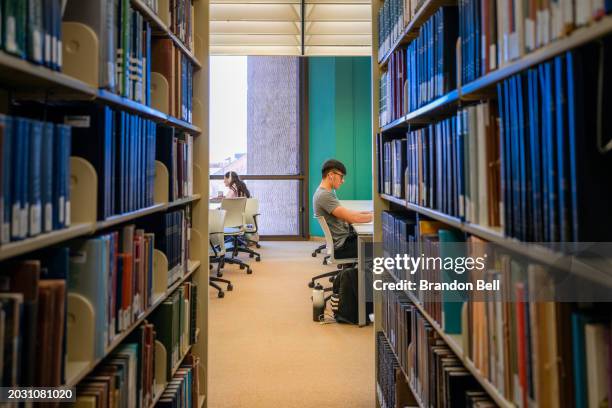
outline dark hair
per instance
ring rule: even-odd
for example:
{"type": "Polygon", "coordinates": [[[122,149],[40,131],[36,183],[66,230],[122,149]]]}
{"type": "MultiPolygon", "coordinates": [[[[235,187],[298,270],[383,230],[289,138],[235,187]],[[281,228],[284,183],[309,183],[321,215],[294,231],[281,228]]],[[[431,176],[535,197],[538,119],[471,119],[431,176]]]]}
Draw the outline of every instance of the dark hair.
{"type": "Polygon", "coordinates": [[[235,192],[238,197],[243,197],[250,198],[251,196],[249,191],[246,185],[240,178],[237,173],[233,171],[225,172],[225,177],[230,179],[229,188],[235,192]]]}
{"type": "Polygon", "coordinates": [[[343,163],[337,160],[333,159],[326,160],[322,167],[322,178],[325,178],[329,172],[333,170],[337,170],[338,171],[344,175],[346,175],[346,168],[343,163]]]}

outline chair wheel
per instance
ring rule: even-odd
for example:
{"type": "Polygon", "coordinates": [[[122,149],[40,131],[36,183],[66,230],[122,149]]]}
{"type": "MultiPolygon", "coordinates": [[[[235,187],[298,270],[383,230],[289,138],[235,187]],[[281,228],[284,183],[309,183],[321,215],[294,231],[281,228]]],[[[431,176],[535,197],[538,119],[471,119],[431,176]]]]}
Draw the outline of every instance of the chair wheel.
{"type": "Polygon", "coordinates": [[[225,294],[223,291],[219,291],[218,294],[218,298],[224,298],[225,294]]]}
{"type": "Polygon", "coordinates": [[[308,283],[308,287],[310,288],[314,288],[315,285],[313,281],[311,281],[308,283]]]}
{"type": "Polygon", "coordinates": [[[255,258],[256,262],[260,262],[261,261],[261,257],[259,256],[258,256],[255,258]]]}
{"type": "Polygon", "coordinates": [[[244,264],[240,264],[239,266],[241,270],[244,269],[245,269],[245,265],[244,264]]]}
{"type": "Polygon", "coordinates": [[[248,268],[247,270],[247,274],[252,274],[253,272],[251,268],[248,268]]]}
{"type": "Polygon", "coordinates": [[[254,256],[254,254],[250,253],[249,254],[249,258],[253,258],[254,256]]]}
{"type": "Polygon", "coordinates": [[[312,257],[316,257],[317,256],[317,252],[316,251],[311,254],[312,257]]]}
{"type": "Polygon", "coordinates": [[[233,290],[233,286],[232,284],[228,284],[227,287],[226,291],[227,289],[227,291],[231,291],[233,290]]]}
{"type": "Polygon", "coordinates": [[[223,273],[221,272],[217,272],[217,277],[222,277],[223,275],[223,273]]]}
{"type": "Polygon", "coordinates": [[[261,246],[258,242],[256,245],[256,248],[261,248],[261,246]]]}
{"type": "Polygon", "coordinates": [[[323,265],[327,265],[328,263],[326,259],[323,260],[323,265]]]}

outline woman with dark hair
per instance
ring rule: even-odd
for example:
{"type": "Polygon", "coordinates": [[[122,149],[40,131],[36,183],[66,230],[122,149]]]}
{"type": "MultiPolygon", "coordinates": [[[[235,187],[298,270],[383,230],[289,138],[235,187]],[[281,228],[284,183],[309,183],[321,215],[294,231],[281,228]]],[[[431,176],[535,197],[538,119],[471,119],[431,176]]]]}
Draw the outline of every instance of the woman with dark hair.
{"type": "Polygon", "coordinates": [[[251,196],[249,191],[246,185],[239,177],[237,173],[233,171],[225,172],[224,179],[224,184],[229,190],[226,196],[228,198],[236,198],[243,197],[250,198],[251,196]]]}

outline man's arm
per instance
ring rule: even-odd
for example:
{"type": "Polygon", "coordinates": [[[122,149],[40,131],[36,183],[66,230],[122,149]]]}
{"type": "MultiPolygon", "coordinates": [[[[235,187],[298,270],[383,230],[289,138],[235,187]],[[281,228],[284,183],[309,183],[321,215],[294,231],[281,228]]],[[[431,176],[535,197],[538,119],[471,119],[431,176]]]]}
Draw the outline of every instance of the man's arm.
{"type": "Polygon", "coordinates": [[[368,223],[372,221],[372,213],[368,212],[358,211],[354,211],[347,208],[341,206],[337,206],[332,212],[332,215],[349,223],[368,223]]]}

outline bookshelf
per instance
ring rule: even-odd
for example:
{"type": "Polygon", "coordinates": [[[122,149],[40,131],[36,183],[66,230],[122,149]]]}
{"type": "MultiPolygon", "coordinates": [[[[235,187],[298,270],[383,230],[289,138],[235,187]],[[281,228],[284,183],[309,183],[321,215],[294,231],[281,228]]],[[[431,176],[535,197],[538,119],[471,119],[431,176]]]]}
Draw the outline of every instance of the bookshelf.
{"type": "MultiPolygon", "coordinates": [[[[379,29],[375,22],[373,25],[373,44],[372,65],[373,111],[372,110],[374,128],[373,145],[375,147],[373,153],[374,180],[376,181],[373,194],[375,217],[374,218],[375,242],[383,242],[383,234],[382,216],[384,211],[392,211],[402,215],[398,215],[398,219],[404,216],[413,217],[416,216],[416,225],[423,221],[437,221],[443,224],[443,229],[455,231],[462,237],[472,237],[496,244],[502,249],[502,253],[514,253],[526,259],[520,268],[525,267],[525,277],[532,274],[537,275],[535,270],[530,270],[527,266],[541,267],[546,270],[557,270],[574,275],[584,279],[595,285],[610,289],[612,280],[609,266],[596,260],[590,260],[586,258],[580,258],[555,250],[555,245],[545,246],[544,242],[547,240],[543,239],[521,238],[520,234],[533,236],[533,231],[539,228],[537,222],[541,222],[521,214],[523,225],[529,225],[526,227],[516,227],[518,225],[515,218],[510,218],[510,222],[507,219],[497,223],[489,220],[488,222],[474,221],[473,216],[466,212],[458,215],[462,204],[449,204],[445,201],[442,204],[438,201],[435,204],[423,204],[423,202],[432,202],[430,198],[431,192],[424,193],[420,190],[416,194],[407,191],[413,186],[408,183],[423,183],[415,189],[426,189],[431,187],[425,183],[432,181],[418,177],[429,177],[423,166],[422,144],[431,142],[422,142],[427,139],[418,139],[422,134],[417,134],[417,139],[412,140],[419,140],[418,145],[412,144],[413,149],[418,149],[418,153],[411,153],[410,149],[411,132],[428,131],[435,139],[439,131],[441,135],[447,131],[443,122],[455,116],[457,123],[462,120],[461,113],[469,114],[471,108],[475,112],[482,105],[493,106],[495,109],[502,104],[502,101],[498,101],[498,84],[500,95],[504,95],[508,99],[503,101],[506,105],[505,109],[510,109],[510,111],[504,111],[503,113],[499,107],[500,111],[495,113],[497,114],[497,123],[503,126],[504,120],[507,121],[517,118],[518,116],[511,116],[518,113],[521,108],[527,110],[539,102],[531,103],[532,99],[537,92],[544,93],[543,88],[528,96],[527,93],[537,88],[530,81],[536,84],[543,80],[538,74],[554,65],[551,78],[561,78],[555,85],[552,85],[551,92],[555,92],[556,101],[562,99],[556,95],[558,93],[563,94],[567,88],[572,88],[586,100],[588,97],[586,91],[582,94],[582,89],[579,88],[583,84],[586,89],[588,84],[591,85],[596,82],[584,80],[579,75],[596,76],[594,72],[598,72],[590,67],[591,71],[586,70],[589,74],[584,74],[582,71],[575,75],[571,70],[574,67],[570,65],[571,74],[560,74],[564,68],[563,64],[570,62],[570,58],[575,58],[576,64],[584,64],[585,67],[597,63],[594,57],[592,62],[587,56],[596,54],[593,46],[589,50],[585,46],[599,44],[600,55],[604,53],[604,45],[612,33],[612,10],[609,9],[605,10],[604,9],[598,11],[597,17],[593,17],[594,14],[586,13],[586,21],[581,26],[568,28],[564,34],[554,34],[555,27],[551,28],[551,38],[544,41],[547,42],[545,45],[540,45],[531,50],[522,50],[520,46],[528,47],[527,44],[519,44],[517,49],[521,49],[519,57],[508,57],[507,60],[502,61],[501,51],[500,54],[493,53],[496,58],[500,58],[495,68],[484,65],[486,68],[481,68],[483,73],[480,76],[475,71],[474,74],[478,79],[462,83],[461,78],[466,73],[462,69],[469,69],[467,65],[462,65],[462,53],[461,53],[462,39],[461,39],[461,29],[458,29],[459,37],[450,43],[443,43],[442,48],[456,49],[454,55],[457,71],[456,71],[457,85],[448,90],[441,96],[428,101],[428,103],[418,105],[418,108],[405,113],[403,110],[414,101],[407,101],[410,98],[410,86],[429,86],[427,81],[431,81],[431,72],[424,74],[430,76],[428,80],[426,77],[424,84],[421,82],[423,78],[417,75],[423,75],[422,73],[417,73],[415,78],[410,76],[410,73],[406,73],[411,62],[410,55],[407,61],[405,56],[409,51],[404,51],[404,48],[408,47],[422,35],[434,36],[434,42],[443,37],[436,37],[435,30],[423,33],[428,19],[444,6],[459,6],[459,21],[461,21],[461,13],[467,9],[460,9],[463,7],[490,7],[487,4],[495,4],[496,2],[475,2],[470,0],[460,2],[423,1],[417,2],[421,8],[413,16],[412,20],[404,24],[403,29],[397,30],[396,26],[393,32],[395,33],[399,31],[401,33],[393,42],[391,48],[380,54],[377,45],[381,43],[378,41],[379,29]],[[397,145],[393,145],[393,142],[399,142],[403,138],[408,138],[408,158],[394,158],[396,161],[392,166],[399,166],[397,163],[402,163],[404,167],[398,170],[398,175],[391,176],[391,181],[399,177],[405,184],[400,187],[401,194],[395,193],[395,185],[392,188],[395,195],[390,195],[386,182],[388,179],[385,179],[385,187],[376,187],[386,175],[379,175],[380,172],[393,172],[394,170],[388,170],[382,159],[394,154],[388,152],[397,151],[397,145]],[[396,79],[392,79],[390,85],[383,85],[385,83],[385,72],[393,72],[394,74],[387,77],[395,78],[395,75],[400,76],[397,82],[405,81],[404,84],[396,84],[392,82],[396,79]],[[517,108],[514,112],[511,109],[515,109],[513,103],[516,103],[513,98],[518,98],[519,92],[524,92],[522,98],[525,100],[523,107],[517,108]],[[388,151],[386,146],[383,148],[383,143],[392,142],[393,150],[388,151]],[[380,101],[381,88],[387,98],[385,102],[380,101]],[[507,91],[501,91],[505,87],[516,91],[514,94],[509,94],[507,91]],[[416,179],[406,180],[406,177],[416,177],[416,179]],[[397,51],[399,52],[395,54],[395,63],[392,56],[397,51]],[[563,85],[565,80],[571,85],[563,85]],[[381,120],[386,120],[388,123],[381,123],[381,120]],[[523,228],[519,233],[516,228],[523,228]],[[388,111],[393,110],[389,117],[388,111]],[[441,125],[440,131],[436,126],[441,125]],[[553,36],[558,35],[558,38],[554,39],[553,36]],[[381,115],[384,109],[385,115],[381,115]],[[440,206],[447,209],[440,209],[440,206]],[[415,81],[410,85],[410,81],[415,81]],[[507,108],[507,106],[512,106],[512,108],[507,108]],[[413,194],[412,198],[408,194],[413,194]],[[575,87],[571,84],[576,83],[575,87]],[[391,71],[396,68],[397,71],[391,71]],[[385,116],[386,119],[380,119],[385,116]],[[412,160],[410,154],[413,154],[412,160]],[[401,61],[404,61],[404,66],[401,61]],[[392,104],[390,109],[389,104],[392,104]],[[397,114],[398,111],[402,114],[397,114]],[[418,157],[418,161],[415,158],[418,157]]],[[[507,384],[500,383],[500,377],[491,380],[478,368],[480,363],[476,359],[473,362],[472,357],[469,357],[469,353],[477,353],[473,349],[463,349],[463,343],[470,344],[469,347],[487,347],[475,344],[483,339],[474,339],[471,334],[466,337],[465,327],[462,327],[462,334],[458,335],[446,333],[442,326],[441,320],[438,321],[434,311],[430,313],[431,306],[427,304],[427,298],[424,304],[412,293],[406,292],[410,304],[413,304],[420,314],[460,361],[462,366],[468,371],[486,394],[497,406],[512,407],[522,404],[516,400],[529,398],[529,404],[537,393],[540,393],[538,398],[546,398],[542,397],[545,394],[553,395],[551,400],[543,404],[549,406],[563,406],[563,401],[570,401],[568,405],[578,404],[577,399],[585,397],[588,394],[590,404],[593,404],[593,399],[603,395],[602,392],[596,390],[596,387],[592,386],[591,380],[596,382],[602,379],[598,377],[590,377],[594,375],[604,376],[601,371],[594,374],[594,372],[590,372],[588,382],[581,379],[574,379],[575,382],[568,381],[569,377],[559,373],[563,370],[571,370],[576,368],[576,363],[582,359],[586,360],[590,352],[591,368],[594,360],[593,349],[582,348],[583,355],[576,352],[576,349],[570,349],[569,353],[566,348],[563,355],[560,349],[572,345],[580,347],[580,336],[584,336],[584,323],[581,323],[583,326],[574,326],[568,329],[571,320],[571,324],[575,324],[586,316],[586,319],[591,319],[592,327],[589,330],[599,330],[594,327],[598,326],[603,327],[610,323],[610,313],[601,313],[597,305],[585,306],[579,303],[550,302],[556,309],[556,330],[561,330],[554,335],[548,334],[549,338],[554,338],[555,346],[560,348],[554,352],[559,353],[556,357],[560,368],[557,369],[561,371],[555,372],[553,380],[549,380],[551,383],[558,384],[557,392],[533,391],[536,387],[547,387],[548,385],[542,385],[543,383],[537,383],[537,381],[547,381],[530,377],[524,381],[529,387],[529,392],[524,384],[507,384]],[[508,395],[509,389],[518,394],[508,395]]],[[[536,319],[539,322],[540,317],[533,315],[526,319],[526,323],[517,323],[512,320],[509,323],[505,319],[511,319],[510,317],[503,317],[504,325],[508,324],[513,327],[521,327],[521,330],[526,327],[524,336],[526,343],[522,347],[526,347],[533,351],[533,347],[536,347],[538,356],[524,353],[524,359],[521,356],[516,357],[518,367],[503,366],[505,376],[508,372],[512,375],[514,369],[525,370],[520,365],[524,363],[527,370],[536,370],[533,373],[529,371],[529,376],[537,375],[537,370],[544,370],[535,366],[542,362],[538,358],[548,359],[545,353],[535,345],[529,336],[533,336],[533,331],[529,334],[529,330],[533,330],[533,328],[529,328],[529,319],[536,319]]],[[[513,189],[516,188],[519,191],[527,190],[524,196],[518,196],[519,203],[518,208],[529,208],[527,214],[531,211],[537,212],[528,206],[534,206],[533,201],[528,200],[535,200],[531,195],[531,190],[527,190],[525,179],[520,179],[519,183],[524,182],[521,187],[508,188],[508,196],[503,196],[504,193],[502,188],[502,194],[498,197],[499,203],[503,204],[503,211],[500,210],[502,217],[505,211],[510,214],[510,217],[515,217],[517,196],[511,196],[513,189]],[[507,198],[514,200],[515,207],[508,207],[507,198]]],[[[550,149],[555,149],[566,140],[562,132],[568,129],[559,121],[554,124],[554,133],[550,142],[545,139],[544,124],[541,128],[528,128],[525,126],[525,140],[529,140],[530,146],[533,146],[534,140],[537,147],[540,142],[544,145],[549,142],[550,149]],[[535,139],[537,132],[543,131],[542,139],[535,139]],[[562,130],[558,131],[556,127],[560,126],[562,130]]],[[[453,184],[452,187],[447,187],[448,183],[459,183],[454,180],[465,176],[465,182],[470,183],[468,173],[454,173],[455,170],[445,170],[443,166],[443,174],[440,176],[436,173],[437,178],[453,178],[453,181],[445,181],[447,184],[442,184],[442,199],[447,201],[452,194],[445,195],[444,189],[448,189],[448,191],[457,191],[452,189],[459,189],[464,187],[457,187],[457,184],[453,184]]],[[[388,343],[391,344],[390,338],[384,331],[383,324],[380,321],[383,311],[380,305],[388,294],[382,294],[374,290],[374,310],[376,318],[375,318],[375,332],[383,333],[388,343]]],[[[504,169],[504,163],[513,163],[512,159],[518,162],[518,155],[497,156],[497,163],[501,162],[502,171],[505,171],[508,178],[508,172],[515,168],[516,164],[506,164],[507,168],[504,169]]],[[[463,138],[478,139],[480,130],[475,127],[464,128],[463,138]]],[[[445,155],[443,160],[451,160],[448,155],[456,151],[445,151],[441,148],[443,153],[436,151],[432,154],[430,149],[429,154],[434,157],[434,163],[441,161],[438,155],[445,155]]],[[[376,19],[384,1],[375,1],[372,5],[372,19],[374,22],[379,21],[376,19]]],[[[586,3],[581,2],[568,2],[568,4],[576,3],[572,18],[578,19],[578,13],[586,3]]],[[[532,167],[535,154],[532,151],[521,158],[532,167]]],[[[575,235],[572,236],[575,237],[579,235],[573,229],[578,230],[578,218],[574,218],[574,224],[568,227],[567,224],[564,226],[569,229],[570,227],[575,235]]],[[[406,7],[405,4],[411,4],[409,1],[398,1],[400,12],[399,25],[401,25],[402,7],[406,7]]],[[[418,245],[423,245],[418,234],[417,226],[415,226],[415,236],[410,236],[411,239],[415,239],[418,245]]],[[[451,164],[450,166],[465,166],[466,171],[472,171],[473,168],[460,161],[459,164],[451,164]]],[[[572,180],[575,185],[580,185],[584,181],[585,175],[572,180]]],[[[423,405],[416,389],[412,389],[419,406],[423,405]]],[[[493,126],[494,130],[491,137],[500,137],[500,129],[493,126]]],[[[517,13],[524,12],[525,16],[519,16],[516,19],[528,18],[529,11],[516,11],[521,8],[514,9],[517,13]]],[[[534,307],[527,304],[536,302],[525,302],[525,309],[529,314],[534,307]]],[[[561,189],[563,189],[563,181],[557,181],[556,179],[548,184],[556,188],[556,183],[561,183],[561,189]]],[[[492,177],[491,175],[495,171],[491,167],[486,168],[487,177],[492,177]]],[[[552,242],[571,242],[567,239],[551,238],[552,242]]],[[[425,61],[416,59],[416,65],[429,64],[425,56],[425,61]]],[[[495,319],[497,315],[491,315],[489,310],[484,312],[484,316],[495,319]]],[[[515,130],[509,127],[501,130],[513,135],[515,130]]],[[[576,130],[575,133],[582,136],[584,133],[589,133],[589,130],[576,130]]],[[[474,55],[479,55],[480,50],[478,46],[482,46],[482,43],[475,46],[474,55]]],[[[482,64],[482,60],[473,63],[476,68],[471,69],[477,70],[480,69],[479,63],[482,64]]],[[[486,333],[491,336],[495,329],[486,327],[486,333]]],[[[423,53],[427,53],[427,37],[425,37],[423,53]]],[[[469,320],[474,319],[476,315],[469,315],[468,319],[470,325],[474,322],[469,320]]],[[[575,101],[567,102],[569,106],[573,103],[580,104],[578,97],[575,101]]],[[[586,242],[589,241],[588,239],[573,239],[573,241],[586,242]]],[[[392,248],[397,249],[398,242],[391,242],[392,248]]],[[[575,153],[569,149],[568,157],[574,157],[575,153]]],[[[508,139],[499,143],[511,143],[510,140],[515,141],[516,139],[508,139]]],[[[392,280],[398,283],[400,280],[391,274],[392,280]]],[[[487,155],[486,163],[490,166],[492,162],[487,155]]],[[[434,61],[431,66],[435,67],[437,56],[433,56],[434,61]]],[[[545,224],[544,234],[548,233],[548,224],[545,224]]],[[[391,19],[397,18],[397,9],[396,14],[391,13],[391,19]]],[[[471,197],[472,200],[484,200],[480,197],[471,197]]],[[[558,149],[555,154],[567,154],[558,149]]],[[[523,5],[535,4],[534,2],[523,2],[523,5]]],[[[548,165],[551,166],[549,157],[544,156],[544,160],[549,160],[548,165]]],[[[457,149],[454,144],[456,143],[456,139],[453,139],[453,149],[457,149]]],[[[401,367],[405,377],[408,377],[403,367],[401,367]]],[[[381,401],[377,401],[377,406],[383,406],[381,401]]],[[[426,90],[427,95],[431,97],[431,91],[426,90]]],[[[480,313],[480,311],[474,312],[474,310],[464,313],[480,313]]],[[[531,112],[529,113],[529,118],[532,118],[531,115],[538,115],[531,112]]],[[[575,200],[572,205],[580,207],[575,200]]],[[[512,0],[503,4],[514,4],[512,0]]],[[[563,174],[563,170],[559,164],[559,171],[563,174]]],[[[429,65],[426,66],[425,70],[430,69],[433,72],[429,65]]],[[[521,340],[517,340],[521,335],[515,336],[517,342],[521,340]]],[[[461,201],[463,192],[458,196],[461,201]]],[[[478,37],[478,33],[474,34],[474,38],[478,37]]],[[[561,223],[565,222],[561,215],[561,223]]],[[[398,241],[402,239],[396,237],[394,239],[398,241]]],[[[490,18],[495,21],[495,15],[490,18]]],[[[512,180],[517,183],[517,177],[512,180]]],[[[492,189],[489,184],[486,189],[492,189]]],[[[382,25],[389,25],[388,21],[382,25]]],[[[563,190],[558,194],[565,194],[563,190]]],[[[476,215],[476,219],[483,216],[476,215]]],[[[398,226],[396,218],[395,228],[398,226]]],[[[570,118],[570,127],[573,126],[570,118]]],[[[600,199],[605,200],[605,195],[600,199]]],[[[470,60],[464,64],[470,64],[470,60]]],[[[468,157],[458,155],[456,157],[468,157]]],[[[586,404],[585,399],[581,403],[586,404]]],[[[585,114],[584,118],[590,117],[585,114]]],[[[429,150],[431,145],[426,146],[429,150]]],[[[397,353],[396,360],[399,361],[397,353]]],[[[463,146],[460,149],[468,148],[463,146]]],[[[603,214],[603,211],[599,211],[600,214],[603,214]]],[[[524,34],[526,38],[529,34],[524,34]]],[[[583,114],[581,109],[579,114],[583,114]]],[[[523,125],[518,125],[517,129],[523,125]]],[[[434,194],[438,194],[434,189],[434,194]]],[[[391,349],[395,353],[393,346],[391,349]]],[[[412,331],[411,336],[415,335],[412,331]]],[[[503,334],[507,337],[508,333],[503,334]]],[[[393,26],[393,20],[390,25],[393,26]]],[[[541,30],[541,27],[535,29],[541,30]]],[[[571,97],[574,97],[574,94],[571,94],[571,97]]],[[[462,124],[470,122],[461,122],[462,124]]],[[[427,132],[424,137],[427,138],[427,132]]],[[[441,299],[438,302],[443,303],[441,299]]],[[[501,29],[497,26],[497,30],[501,29]]],[[[446,63],[446,59],[442,63],[446,63]]],[[[434,88],[435,92],[438,88],[434,88]]],[[[607,115],[606,111],[603,115],[607,115]]],[[[505,182],[502,180],[500,184],[505,182]]],[[[560,211],[564,211],[563,207],[560,211]]],[[[514,290],[514,286],[510,290],[514,290]]],[[[457,160],[453,157],[452,160],[457,160]]],[[[416,103],[419,104],[421,100],[416,103]]]]}
{"type": "MultiPolygon", "coordinates": [[[[405,127],[410,124],[420,124],[429,123],[445,117],[463,103],[467,103],[480,100],[491,96],[495,92],[495,86],[500,82],[511,76],[526,70],[565,52],[576,48],[612,33],[612,16],[606,16],[588,26],[578,28],[563,38],[556,40],[545,46],[528,53],[523,57],[486,74],[476,80],[466,84],[459,84],[459,87],[425,106],[407,114],[379,128],[382,133],[405,127]]],[[[390,53],[408,43],[408,38],[404,41],[396,43],[390,53]]],[[[386,59],[379,63],[379,70],[386,66],[386,59]]]]}
{"type": "MultiPolygon", "coordinates": [[[[46,112],[44,117],[31,116],[32,119],[59,123],[57,119],[46,116],[48,106],[67,106],[74,103],[110,107],[117,113],[130,113],[143,120],[173,129],[179,137],[191,137],[193,194],[181,195],[176,200],[156,202],[128,212],[116,212],[102,219],[98,217],[97,187],[102,181],[100,170],[80,157],[70,157],[65,176],[70,183],[67,193],[71,203],[72,219],[68,226],[38,233],[29,231],[23,239],[13,239],[0,245],[0,262],[19,262],[23,259],[42,259],[42,253],[53,248],[69,246],[82,239],[94,239],[120,230],[128,225],[163,217],[168,213],[190,209],[190,240],[184,243],[189,254],[181,276],[169,285],[163,280],[169,271],[168,260],[161,251],[150,249],[156,263],[162,259],[167,271],[154,271],[155,279],[150,301],[128,326],[122,329],[105,345],[103,353],[89,360],[66,362],[63,386],[78,386],[128,340],[136,336],[138,330],[162,308],[164,304],[186,285],[197,284],[200,293],[195,306],[197,318],[194,330],[194,342],[185,346],[178,361],[170,370],[174,377],[187,355],[198,356],[199,393],[193,407],[206,407],[207,396],[208,272],[207,264],[208,206],[201,198],[208,190],[208,2],[204,0],[192,0],[192,46],[188,46],[171,29],[169,4],[168,0],[158,0],[159,14],[152,10],[144,0],[125,0],[116,3],[130,6],[134,16],[138,15],[151,26],[151,39],[170,39],[176,49],[193,68],[191,104],[190,109],[192,117],[189,121],[152,107],[150,103],[141,102],[98,87],[96,83],[88,82],[82,74],[88,70],[93,61],[82,60],[82,65],[73,65],[79,57],[79,46],[75,47],[72,22],[58,21],[57,33],[63,32],[63,47],[57,50],[64,55],[64,64],[59,70],[30,62],[25,51],[23,58],[0,50],[0,80],[2,113],[14,117],[23,117],[27,114],[17,110],[12,103],[34,103],[46,112]]],[[[154,388],[150,408],[154,407],[168,384],[159,382],[154,388]]],[[[156,178],[149,181],[155,190],[169,188],[156,178]]],[[[96,46],[104,44],[104,39],[97,38],[96,46]]],[[[86,33],[95,35],[92,29],[85,28],[86,33]]],[[[12,158],[7,161],[6,156],[2,162],[11,163],[12,158]]],[[[71,293],[66,286],[66,298],[71,293]]],[[[87,314],[83,311],[78,311],[78,316],[87,314]]],[[[59,356],[60,362],[67,356],[59,356]]],[[[139,153],[144,158],[144,149],[139,153]]]]}

